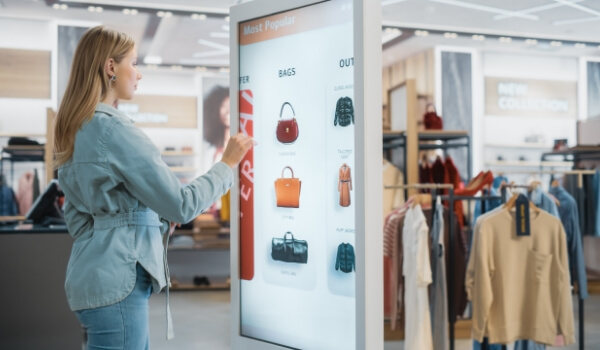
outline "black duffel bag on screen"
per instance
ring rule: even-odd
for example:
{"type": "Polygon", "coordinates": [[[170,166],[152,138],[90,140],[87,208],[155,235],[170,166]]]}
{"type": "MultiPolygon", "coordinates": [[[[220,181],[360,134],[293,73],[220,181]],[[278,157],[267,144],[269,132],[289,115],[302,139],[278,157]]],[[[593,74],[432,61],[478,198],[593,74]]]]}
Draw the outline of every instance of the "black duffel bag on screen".
{"type": "Polygon", "coordinates": [[[272,250],[271,255],[274,260],[293,263],[298,263],[307,264],[307,253],[308,249],[307,242],[303,240],[296,240],[291,232],[286,232],[283,238],[272,238],[272,250]]]}

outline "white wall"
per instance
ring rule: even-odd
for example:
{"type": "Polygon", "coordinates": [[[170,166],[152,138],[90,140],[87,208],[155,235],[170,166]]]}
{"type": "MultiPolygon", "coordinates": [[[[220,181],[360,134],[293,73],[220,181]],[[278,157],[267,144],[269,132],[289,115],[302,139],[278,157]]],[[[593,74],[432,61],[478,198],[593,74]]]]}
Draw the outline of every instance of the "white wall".
{"type": "MultiPolygon", "coordinates": [[[[474,132],[479,132],[482,137],[478,138],[479,142],[473,146],[483,149],[482,168],[475,170],[482,170],[491,168],[485,165],[485,161],[494,161],[498,155],[502,155],[506,160],[518,160],[520,156],[524,156],[528,161],[539,161],[542,152],[550,151],[552,149],[535,149],[520,147],[489,147],[490,144],[511,145],[523,145],[527,136],[536,134],[543,135],[543,144],[552,145],[554,139],[568,139],[569,146],[576,146],[576,119],[551,117],[546,118],[534,117],[513,117],[485,115],[484,103],[474,117],[481,118],[474,132]]],[[[481,98],[485,98],[485,93],[483,93],[485,77],[500,77],[526,79],[566,81],[577,82],[579,78],[579,62],[577,58],[567,57],[555,57],[544,55],[524,55],[484,52],[481,56],[481,60],[480,93],[481,98]]],[[[535,171],[540,168],[531,167],[527,168],[512,168],[512,170],[529,171],[535,171]]]]}

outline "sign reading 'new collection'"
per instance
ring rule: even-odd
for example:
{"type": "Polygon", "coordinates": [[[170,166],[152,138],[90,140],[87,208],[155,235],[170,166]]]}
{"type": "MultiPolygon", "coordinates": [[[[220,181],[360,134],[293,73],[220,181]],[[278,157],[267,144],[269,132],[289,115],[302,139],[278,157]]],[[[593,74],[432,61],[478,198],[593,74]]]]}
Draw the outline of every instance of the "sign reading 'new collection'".
{"type": "Polygon", "coordinates": [[[539,117],[554,117],[577,118],[577,81],[552,81],[528,79],[485,77],[485,114],[491,116],[539,117]]]}

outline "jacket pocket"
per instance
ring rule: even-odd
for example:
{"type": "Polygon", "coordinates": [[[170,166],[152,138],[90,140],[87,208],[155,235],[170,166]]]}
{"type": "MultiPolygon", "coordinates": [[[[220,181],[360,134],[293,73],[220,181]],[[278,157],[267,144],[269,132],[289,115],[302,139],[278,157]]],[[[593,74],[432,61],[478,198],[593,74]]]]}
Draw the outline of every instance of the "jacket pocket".
{"type": "Polygon", "coordinates": [[[552,259],[552,254],[544,254],[533,251],[530,252],[533,258],[533,265],[536,282],[543,283],[550,283],[550,275],[552,259]]]}

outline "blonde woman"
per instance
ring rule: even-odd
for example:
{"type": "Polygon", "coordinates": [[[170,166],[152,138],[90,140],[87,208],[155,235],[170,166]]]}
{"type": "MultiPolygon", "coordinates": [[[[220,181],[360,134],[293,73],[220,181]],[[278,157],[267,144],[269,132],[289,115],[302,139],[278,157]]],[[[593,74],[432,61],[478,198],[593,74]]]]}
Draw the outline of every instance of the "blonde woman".
{"type": "MultiPolygon", "coordinates": [[[[59,109],[55,126],[56,140],[54,146],[60,186],[65,194],[64,213],[69,232],[75,239],[67,269],[65,287],[69,305],[87,331],[87,349],[148,349],[148,298],[152,292],[158,292],[168,284],[169,277],[166,256],[166,244],[175,224],[190,221],[232,187],[234,169],[255,141],[242,134],[235,135],[228,142],[221,161],[213,166],[205,175],[199,177],[184,187],[161,159],[159,151],[142,131],[115,107],[119,99],[128,100],[132,98],[142,76],[137,69],[137,55],[134,41],[126,34],[100,26],[86,30],[76,49],[67,88],[59,109]]],[[[168,310],[168,338],[173,336],[168,310]]]]}

